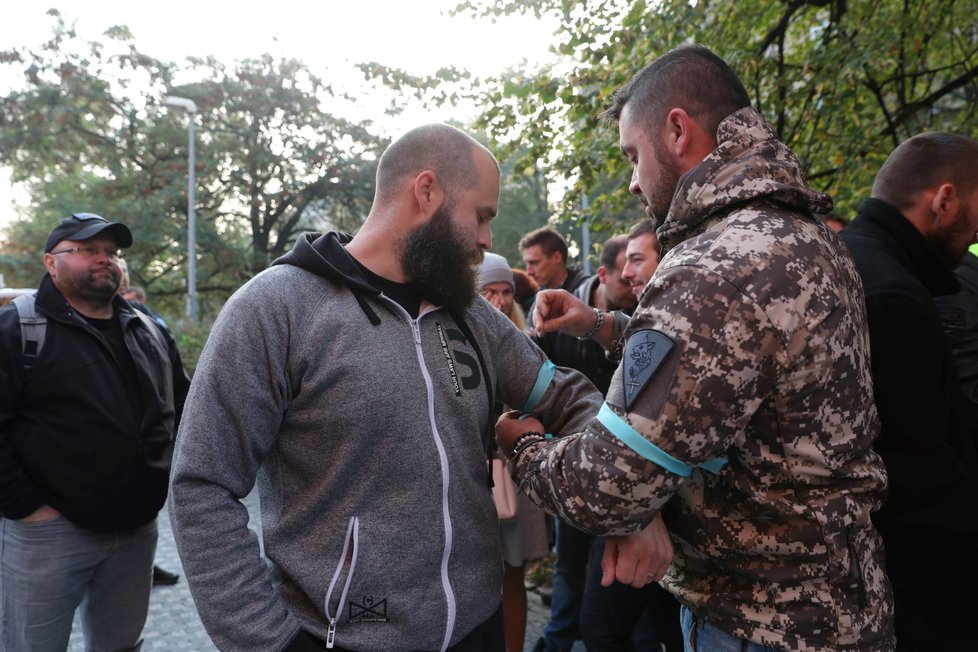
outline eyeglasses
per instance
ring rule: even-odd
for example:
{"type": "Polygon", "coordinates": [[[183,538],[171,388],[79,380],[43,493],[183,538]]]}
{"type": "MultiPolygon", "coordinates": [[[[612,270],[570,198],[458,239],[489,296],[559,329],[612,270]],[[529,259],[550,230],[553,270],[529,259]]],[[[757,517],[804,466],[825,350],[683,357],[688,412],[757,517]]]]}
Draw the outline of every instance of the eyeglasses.
{"type": "Polygon", "coordinates": [[[124,252],[119,248],[97,247],[90,246],[88,247],[78,247],[49,252],[53,255],[72,253],[77,253],[87,258],[92,259],[98,258],[99,254],[103,254],[111,260],[121,260],[124,256],[124,252]]]}

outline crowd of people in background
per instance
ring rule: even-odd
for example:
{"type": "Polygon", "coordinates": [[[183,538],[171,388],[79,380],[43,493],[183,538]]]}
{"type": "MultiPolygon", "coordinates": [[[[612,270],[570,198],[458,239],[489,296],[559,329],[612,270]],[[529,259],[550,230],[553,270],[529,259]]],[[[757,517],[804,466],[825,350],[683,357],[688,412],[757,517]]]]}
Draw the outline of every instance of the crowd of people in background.
{"type": "Polygon", "coordinates": [[[179,581],[179,575],[154,566],[157,514],[167,504],[186,579],[207,632],[220,650],[430,650],[520,652],[527,643],[526,563],[554,554],[549,620],[533,651],[566,651],[582,640],[587,650],[900,651],[978,649],[968,601],[957,596],[978,579],[978,259],[968,251],[978,238],[978,141],[950,133],[923,133],[900,144],[879,170],[871,194],[851,221],[834,212],[832,199],[808,185],[800,162],[750,102],[745,88],[726,62],[703,46],[684,46],[654,59],[615,94],[602,118],[618,129],[619,147],[633,169],[628,187],[646,214],[603,241],[594,276],[572,265],[567,239],[549,225],[520,239],[521,269],[492,250],[491,223],[499,210],[500,168],[492,152],[464,131],[442,124],[421,125],[392,142],[378,163],[374,202],[358,233],[305,233],[288,253],[241,287],[222,308],[190,380],[166,322],[130,282],[123,254],[135,238],[125,223],[82,212],[63,219],[46,240],[39,289],[0,311],[0,651],[65,650],[77,610],[88,649],[139,650],[152,585],[179,581]],[[504,459],[519,490],[516,516],[501,522],[493,503],[491,461],[504,459]],[[243,499],[259,491],[263,541],[254,534],[243,499]]]}

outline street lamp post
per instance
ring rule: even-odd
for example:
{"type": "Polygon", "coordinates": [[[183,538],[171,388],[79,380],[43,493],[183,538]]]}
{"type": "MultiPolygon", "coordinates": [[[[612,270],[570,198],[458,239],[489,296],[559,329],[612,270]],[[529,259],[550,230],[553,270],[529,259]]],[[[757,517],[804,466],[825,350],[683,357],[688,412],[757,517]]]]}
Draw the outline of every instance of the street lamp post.
{"type": "Polygon", "coordinates": [[[169,96],[165,100],[165,104],[170,107],[181,108],[187,111],[189,120],[188,171],[188,206],[187,210],[188,222],[187,227],[188,231],[187,310],[187,316],[191,324],[195,324],[197,313],[196,264],[195,207],[195,119],[197,108],[194,101],[185,97],[169,96]]]}
{"type": "Polygon", "coordinates": [[[590,275],[592,267],[591,260],[591,237],[590,228],[591,220],[589,212],[589,197],[586,192],[582,197],[582,211],[585,217],[582,227],[582,270],[584,274],[590,275]]]}

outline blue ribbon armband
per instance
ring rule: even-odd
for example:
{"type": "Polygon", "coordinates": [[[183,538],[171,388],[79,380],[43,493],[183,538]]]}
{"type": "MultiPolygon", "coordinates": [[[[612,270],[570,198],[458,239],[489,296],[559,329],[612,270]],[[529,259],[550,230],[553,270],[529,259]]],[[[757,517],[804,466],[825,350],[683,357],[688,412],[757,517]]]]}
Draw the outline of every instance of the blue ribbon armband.
{"type": "MultiPolygon", "coordinates": [[[[598,413],[597,420],[617,438],[637,454],[676,475],[683,477],[689,477],[695,467],[672,456],[645,438],[609,407],[605,402],[598,413]]],[[[714,474],[718,473],[728,461],[724,457],[718,457],[706,461],[698,466],[714,474]]]]}
{"type": "Polygon", "coordinates": [[[542,398],[547,388],[550,384],[556,372],[556,367],[549,359],[544,361],[538,373],[536,380],[524,405],[521,412],[524,416],[530,414],[542,398]]]}

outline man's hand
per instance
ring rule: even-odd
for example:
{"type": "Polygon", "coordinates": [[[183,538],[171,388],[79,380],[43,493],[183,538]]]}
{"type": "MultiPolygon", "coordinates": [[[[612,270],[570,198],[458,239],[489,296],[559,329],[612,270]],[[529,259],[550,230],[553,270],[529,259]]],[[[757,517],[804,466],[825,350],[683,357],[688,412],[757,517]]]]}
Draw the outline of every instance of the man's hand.
{"type": "Polygon", "coordinates": [[[57,518],[61,515],[59,511],[48,505],[43,505],[28,516],[19,520],[20,523],[35,523],[51,521],[57,518]]]}
{"type": "Polygon", "coordinates": [[[543,433],[544,429],[542,423],[532,415],[520,420],[521,414],[516,410],[511,410],[501,415],[497,421],[496,428],[496,440],[499,448],[507,458],[513,445],[518,437],[525,432],[534,431],[543,433]]]}
{"type": "Polygon", "coordinates": [[[582,336],[589,332],[595,323],[596,317],[593,309],[570,293],[565,290],[542,290],[535,295],[535,301],[532,319],[535,329],[541,334],[558,331],[573,336],[582,336]]]}
{"type": "Polygon", "coordinates": [[[587,336],[601,346],[607,349],[611,348],[615,335],[615,319],[613,313],[604,313],[600,320],[594,309],[573,295],[564,290],[544,290],[537,293],[532,317],[537,335],[557,331],[571,336],[580,337],[587,336]]]}
{"type": "Polygon", "coordinates": [[[601,585],[607,587],[616,580],[640,589],[650,582],[659,582],[673,559],[673,548],[669,534],[662,520],[661,515],[657,515],[653,521],[641,531],[627,536],[606,536],[604,552],[601,562],[602,574],[601,585]]]}

